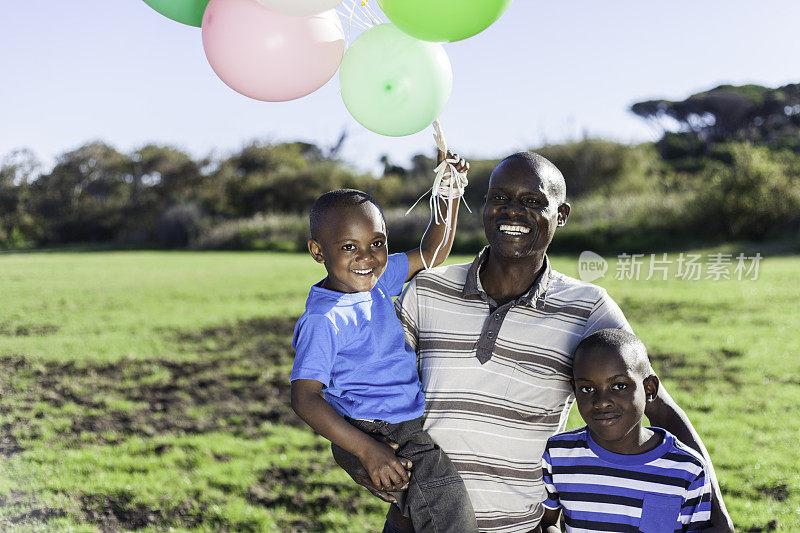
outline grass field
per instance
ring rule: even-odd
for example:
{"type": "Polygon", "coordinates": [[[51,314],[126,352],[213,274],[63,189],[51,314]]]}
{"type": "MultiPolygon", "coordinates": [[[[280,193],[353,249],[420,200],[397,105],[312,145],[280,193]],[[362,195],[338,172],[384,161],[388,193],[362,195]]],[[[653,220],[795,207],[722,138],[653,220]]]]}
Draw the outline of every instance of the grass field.
{"type": "MultiPolygon", "coordinates": [[[[289,344],[294,319],[301,313],[309,285],[323,276],[323,270],[306,256],[263,253],[120,252],[86,253],[0,254],[0,529],[27,531],[167,530],[188,531],[379,531],[385,506],[357,487],[331,463],[327,443],[302,425],[288,408],[288,377],[292,356],[289,344]]],[[[798,316],[800,256],[765,254],[758,281],[614,280],[615,261],[601,284],[609,290],[649,349],[662,380],[693,420],[711,453],[738,531],[800,531],[800,417],[800,320],[798,316]]],[[[553,257],[554,267],[570,275],[577,275],[576,257],[553,257]]]]}

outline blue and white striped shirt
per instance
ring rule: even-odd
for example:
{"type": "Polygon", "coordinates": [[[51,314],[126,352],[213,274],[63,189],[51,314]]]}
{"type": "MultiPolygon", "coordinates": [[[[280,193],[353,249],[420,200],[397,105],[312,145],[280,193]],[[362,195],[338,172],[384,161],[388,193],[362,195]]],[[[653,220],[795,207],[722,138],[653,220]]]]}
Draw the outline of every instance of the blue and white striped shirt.
{"type": "Polygon", "coordinates": [[[625,532],[664,533],[701,531],[710,526],[711,506],[711,489],[706,466],[699,454],[682,443],[667,431],[656,427],[650,429],[663,435],[662,443],[651,451],[636,455],[621,455],[606,450],[593,441],[588,429],[583,428],[556,435],[549,439],[543,458],[543,475],[547,496],[544,506],[550,509],[562,508],[568,532],[625,532]]]}

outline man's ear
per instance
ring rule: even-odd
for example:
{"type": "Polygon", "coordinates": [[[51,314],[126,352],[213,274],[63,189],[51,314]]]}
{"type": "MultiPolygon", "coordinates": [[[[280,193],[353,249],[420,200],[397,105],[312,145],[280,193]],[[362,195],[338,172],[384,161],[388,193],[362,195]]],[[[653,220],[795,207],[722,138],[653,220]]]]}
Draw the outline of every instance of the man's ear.
{"type": "Polygon", "coordinates": [[[565,202],[559,205],[558,209],[557,226],[561,227],[565,225],[569,216],[571,208],[570,204],[565,202]]]}
{"type": "Polygon", "coordinates": [[[654,401],[658,394],[660,383],[659,378],[655,374],[651,374],[643,380],[643,384],[646,395],[646,401],[650,402],[654,401]]]}
{"type": "Polygon", "coordinates": [[[313,239],[309,239],[307,243],[308,249],[309,252],[316,262],[324,264],[324,257],[321,245],[317,241],[313,239]]]}

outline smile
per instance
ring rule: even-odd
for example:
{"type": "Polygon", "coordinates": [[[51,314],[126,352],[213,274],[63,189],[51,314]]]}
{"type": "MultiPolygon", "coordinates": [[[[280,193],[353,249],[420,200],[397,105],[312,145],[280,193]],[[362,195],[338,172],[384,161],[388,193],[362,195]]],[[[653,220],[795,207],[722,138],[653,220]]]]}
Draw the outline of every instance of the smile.
{"type": "Polygon", "coordinates": [[[507,235],[515,236],[519,236],[528,234],[532,230],[528,227],[519,225],[513,225],[501,224],[499,227],[500,232],[507,235]]]}
{"type": "Polygon", "coordinates": [[[361,270],[354,270],[354,269],[350,271],[352,272],[359,275],[367,275],[371,274],[374,270],[375,269],[361,270]]]}
{"type": "Polygon", "coordinates": [[[604,414],[593,417],[593,421],[598,425],[603,426],[610,426],[616,423],[621,417],[621,415],[613,414],[604,414]]]}

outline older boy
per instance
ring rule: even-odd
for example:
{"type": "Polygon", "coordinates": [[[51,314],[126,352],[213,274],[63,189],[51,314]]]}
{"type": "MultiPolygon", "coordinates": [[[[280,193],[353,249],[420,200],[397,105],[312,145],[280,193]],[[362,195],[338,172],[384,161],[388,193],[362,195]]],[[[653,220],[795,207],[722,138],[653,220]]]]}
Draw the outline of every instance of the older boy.
{"type": "Polygon", "coordinates": [[[642,427],[645,404],[654,400],[660,384],[650,365],[644,345],[634,334],[623,330],[605,329],[584,338],[575,350],[573,366],[573,386],[579,412],[588,426],[550,437],[543,458],[543,476],[547,492],[542,528],[548,533],[560,532],[557,525],[559,514],[563,510],[567,532],[641,531],[645,533],[699,532],[710,526],[711,510],[711,488],[706,465],[701,456],[664,429],[642,427]]]}

